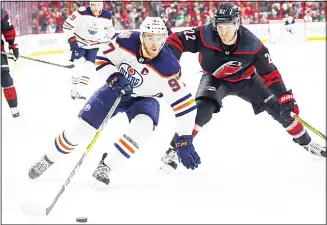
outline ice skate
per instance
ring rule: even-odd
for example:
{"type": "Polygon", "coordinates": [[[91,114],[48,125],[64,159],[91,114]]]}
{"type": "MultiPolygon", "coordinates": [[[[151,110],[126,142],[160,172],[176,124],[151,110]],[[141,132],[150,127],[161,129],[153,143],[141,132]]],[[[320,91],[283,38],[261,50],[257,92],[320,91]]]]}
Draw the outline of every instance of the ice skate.
{"type": "Polygon", "coordinates": [[[12,107],[14,108],[10,108],[11,113],[14,119],[15,118],[20,116],[20,114],[17,107],[12,107]]]}
{"type": "Polygon", "coordinates": [[[73,100],[80,99],[86,100],[86,98],[84,94],[80,91],[77,91],[74,87],[71,91],[71,97],[73,100]]]}
{"type": "Polygon", "coordinates": [[[310,142],[310,143],[306,145],[302,145],[302,147],[306,149],[306,150],[312,154],[322,157],[326,157],[326,147],[323,146],[313,141],[310,142]]]}
{"type": "Polygon", "coordinates": [[[54,162],[50,161],[45,154],[38,162],[29,169],[29,173],[28,174],[31,179],[33,179],[37,178],[45,172],[54,162]]]}
{"type": "Polygon", "coordinates": [[[171,173],[172,171],[176,170],[178,165],[177,166],[178,160],[177,153],[175,149],[176,148],[170,147],[166,152],[164,156],[161,159],[162,163],[163,163],[161,167],[160,168],[161,171],[167,174],[171,173]]]}
{"type": "Polygon", "coordinates": [[[111,169],[104,163],[104,160],[107,155],[108,154],[104,153],[102,158],[99,163],[96,169],[93,173],[92,175],[95,179],[91,184],[92,187],[96,189],[104,188],[107,187],[110,182],[109,175],[111,169]]]}

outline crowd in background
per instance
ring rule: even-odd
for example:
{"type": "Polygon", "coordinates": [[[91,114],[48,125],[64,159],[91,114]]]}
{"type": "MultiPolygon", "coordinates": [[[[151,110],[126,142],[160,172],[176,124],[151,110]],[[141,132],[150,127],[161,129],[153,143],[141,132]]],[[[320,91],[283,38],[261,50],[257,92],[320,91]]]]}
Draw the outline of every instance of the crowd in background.
{"type": "MultiPolygon", "coordinates": [[[[104,8],[112,12],[114,26],[116,30],[127,29],[138,29],[145,16],[159,16],[168,22],[171,27],[180,27],[197,26],[211,22],[216,8],[222,2],[214,1],[183,1],[110,1],[104,2],[104,8]]],[[[88,1],[62,1],[24,2],[21,1],[17,2],[2,2],[2,7],[8,10],[9,14],[18,34],[28,34],[49,33],[62,32],[62,24],[69,15],[80,7],[88,5],[88,1]]],[[[239,1],[227,1],[237,4],[241,11],[241,24],[248,24],[269,23],[269,20],[279,20],[291,16],[296,19],[303,19],[307,22],[311,22],[326,21],[326,2],[316,1],[306,2],[284,1],[259,1],[255,2],[239,1]]]]}

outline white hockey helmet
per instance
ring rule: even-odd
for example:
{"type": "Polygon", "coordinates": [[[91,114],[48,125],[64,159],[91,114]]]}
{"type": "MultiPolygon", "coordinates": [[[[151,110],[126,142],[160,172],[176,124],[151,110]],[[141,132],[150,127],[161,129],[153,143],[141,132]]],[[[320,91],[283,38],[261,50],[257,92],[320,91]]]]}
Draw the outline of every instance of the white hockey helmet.
{"type": "Polygon", "coordinates": [[[165,24],[163,20],[159,17],[146,17],[140,26],[141,34],[141,38],[143,35],[143,33],[150,33],[159,34],[163,34],[165,39],[168,37],[168,32],[165,24]]]}
{"type": "Polygon", "coordinates": [[[148,32],[146,33],[162,34],[167,35],[168,33],[167,29],[163,20],[159,17],[146,17],[140,26],[140,29],[142,33],[148,32]]]}

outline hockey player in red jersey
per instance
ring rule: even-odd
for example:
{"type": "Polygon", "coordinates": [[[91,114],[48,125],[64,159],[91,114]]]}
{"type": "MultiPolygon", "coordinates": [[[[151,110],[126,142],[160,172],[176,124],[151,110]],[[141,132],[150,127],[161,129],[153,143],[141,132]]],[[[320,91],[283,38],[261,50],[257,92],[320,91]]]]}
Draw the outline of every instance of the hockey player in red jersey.
{"type": "MultiPolygon", "coordinates": [[[[210,121],[213,113],[218,113],[222,105],[222,99],[226,96],[231,95],[235,95],[252,104],[255,115],[265,110],[285,128],[295,142],[311,153],[319,156],[326,157],[326,147],[314,142],[309,135],[301,123],[295,120],[293,116],[299,114],[299,108],[291,90],[286,89],[281,75],[272,60],[269,51],[255,35],[247,29],[240,25],[240,12],[236,5],[229,3],[223,3],[218,7],[212,24],[208,24],[189,30],[173,33],[167,40],[168,46],[179,60],[183,52],[199,53],[199,62],[203,70],[203,74],[196,95],[197,113],[193,135],[196,135],[203,126],[210,121]]],[[[163,164],[162,169],[172,170],[177,168],[177,158],[174,143],[171,141],[171,146],[162,159],[163,164]]]]}
{"type": "MultiPolygon", "coordinates": [[[[12,77],[11,77],[8,63],[8,59],[6,54],[4,50],[4,42],[1,38],[1,86],[3,89],[4,95],[10,107],[11,113],[14,118],[20,116],[19,112],[17,108],[18,103],[17,102],[17,96],[12,77]]],[[[9,45],[9,49],[13,52],[14,59],[17,60],[19,53],[18,46],[15,42],[16,33],[14,27],[11,22],[8,14],[5,9],[1,8],[1,31],[6,41],[9,45]]]]}

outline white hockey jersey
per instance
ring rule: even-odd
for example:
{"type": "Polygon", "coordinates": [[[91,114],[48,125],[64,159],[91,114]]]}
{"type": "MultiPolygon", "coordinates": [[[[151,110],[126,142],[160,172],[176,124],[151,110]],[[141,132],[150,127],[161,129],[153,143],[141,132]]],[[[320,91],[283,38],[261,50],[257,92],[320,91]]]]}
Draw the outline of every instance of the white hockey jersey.
{"type": "Polygon", "coordinates": [[[151,60],[145,59],[142,55],[140,37],[140,33],[135,31],[124,31],[104,47],[99,50],[96,60],[97,70],[100,77],[107,77],[114,72],[120,71],[133,86],[133,96],[156,97],[162,97],[171,107],[175,114],[177,125],[177,133],[180,135],[191,135],[194,127],[196,112],[196,105],[193,97],[181,79],[181,69],[178,61],[166,44],[157,57],[151,60]]]}
{"type": "Polygon", "coordinates": [[[97,17],[92,14],[90,7],[81,7],[76,11],[74,11],[72,15],[67,18],[63,25],[63,30],[68,40],[70,38],[75,36],[79,46],[83,48],[88,49],[98,47],[101,43],[110,41],[115,33],[112,21],[112,15],[109,11],[102,9],[101,14],[97,17]]]}

